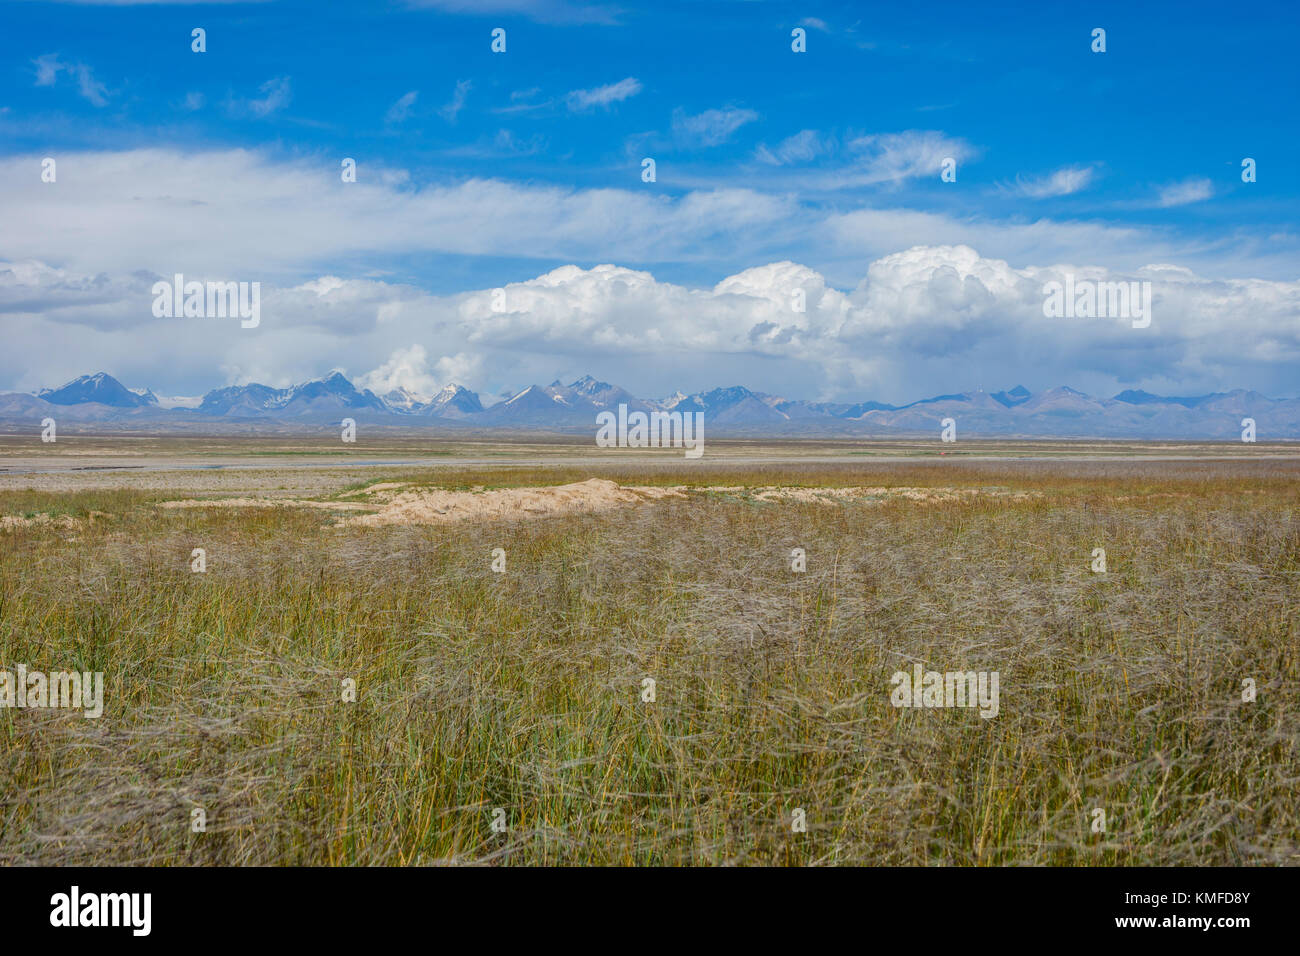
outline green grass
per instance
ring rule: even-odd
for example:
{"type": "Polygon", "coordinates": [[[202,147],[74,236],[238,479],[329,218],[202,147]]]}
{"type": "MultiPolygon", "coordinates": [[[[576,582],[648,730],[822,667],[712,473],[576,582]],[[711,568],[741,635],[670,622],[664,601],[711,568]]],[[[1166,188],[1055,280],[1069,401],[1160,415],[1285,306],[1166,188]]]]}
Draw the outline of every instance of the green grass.
{"type": "MultiPolygon", "coordinates": [[[[0,863],[414,864],[440,861],[547,864],[1218,864],[1299,862],[1300,529],[1297,486],[1290,474],[1144,472],[1086,477],[994,467],[888,469],[854,466],[610,470],[633,484],[998,486],[1041,493],[1033,500],[982,498],[941,504],[767,505],[704,494],[606,514],[495,524],[336,529],[328,513],[301,509],[159,511],[154,492],[0,493],[0,514],[58,507],[63,514],[112,513],[115,520],[0,531],[0,666],[104,671],[106,711],[99,721],[64,712],[0,709],[0,863]],[[998,670],[1001,713],[892,708],[889,676],[919,658],[936,670],[998,670]],[[1088,571],[1093,547],[1107,549],[1108,574],[1088,571]],[[207,573],[189,572],[192,548],[207,549],[207,573]],[[507,549],[507,574],[489,571],[493,547],[507,549]],[[807,549],[807,573],[790,572],[792,547],[807,549]],[[189,832],[193,807],[207,811],[207,833],[189,832]],[[1106,833],[1089,832],[1094,807],[1107,810],[1106,833]],[[807,810],[807,833],[790,831],[795,807],[807,810]],[[508,833],[491,832],[493,809],[506,810],[508,833]],[[1242,703],[1241,679],[1257,681],[1258,700],[1242,703]],[[340,701],[343,679],[357,681],[357,703],[340,701]],[[656,702],[640,700],[645,677],[656,680],[656,702]]],[[[494,468],[385,475],[444,487],[515,486],[591,478],[590,468],[494,468]]]]}

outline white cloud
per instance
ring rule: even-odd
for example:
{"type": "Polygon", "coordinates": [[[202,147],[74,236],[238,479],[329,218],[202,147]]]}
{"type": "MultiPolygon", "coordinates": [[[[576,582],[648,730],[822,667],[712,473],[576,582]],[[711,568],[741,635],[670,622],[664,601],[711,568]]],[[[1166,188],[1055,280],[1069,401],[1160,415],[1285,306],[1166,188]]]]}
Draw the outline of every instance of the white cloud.
{"type": "Polygon", "coordinates": [[[56,54],[47,54],[36,58],[33,62],[36,67],[36,73],[35,86],[51,86],[55,84],[59,72],[63,67],[56,54]]]}
{"type": "Polygon", "coordinates": [[[853,156],[853,163],[839,174],[841,185],[893,182],[920,177],[938,177],[943,159],[952,158],[960,163],[974,155],[974,151],[962,140],[948,137],[937,131],[913,131],[897,133],[864,135],[851,140],[846,144],[848,152],[853,156]]]}
{"type": "Polygon", "coordinates": [[[403,388],[425,402],[438,391],[439,383],[428,368],[428,357],[425,348],[417,343],[405,348],[396,348],[384,363],[375,369],[354,379],[354,384],[359,388],[369,388],[381,397],[398,388],[403,388]]]}
{"type": "Polygon", "coordinates": [[[641,83],[634,77],[628,77],[618,82],[590,89],[579,89],[569,92],[564,99],[570,111],[579,112],[598,107],[607,107],[613,103],[620,102],[638,94],[642,89],[641,83]]]}
{"type": "Polygon", "coordinates": [[[1164,186],[1159,191],[1157,203],[1160,207],[1170,207],[1183,205],[1208,199],[1214,194],[1211,180],[1203,178],[1190,178],[1183,181],[1164,186]]]}
{"type": "Polygon", "coordinates": [[[537,111],[549,107],[553,104],[553,99],[537,100],[536,98],[541,92],[540,87],[533,87],[528,89],[512,91],[510,95],[510,102],[508,106],[494,107],[491,112],[500,113],[513,113],[537,111]]]}
{"type": "Polygon", "coordinates": [[[1021,196],[1038,199],[1069,195],[1084,189],[1092,182],[1095,172],[1091,166],[1071,166],[1059,169],[1048,176],[1035,178],[1017,178],[1015,185],[1005,190],[1021,196]]]}
{"type": "Polygon", "coordinates": [[[785,139],[771,149],[762,143],[757,147],[755,156],[759,161],[772,165],[787,165],[811,161],[834,150],[834,143],[815,130],[806,129],[785,139]]]}
{"type": "Polygon", "coordinates": [[[754,110],[731,108],[706,110],[700,114],[689,115],[679,108],[673,112],[672,123],[673,136],[678,145],[688,148],[711,147],[724,143],[742,126],[757,119],[758,115],[754,110]]]}
{"type": "Polygon", "coordinates": [[[866,187],[895,186],[909,180],[932,177],[938,181],[943,160],[952,157],[960,165],[975,157],[977,151],[963,140],[932,130],[909,130],[891,133],[864,134],[851,132],[841,135],[802,130],[773,147],[759,145],[754,158],[765,170],[765,181],[774,188],[798,189],[813,192],[829,192],[866,187]]]}
{"type": "Polygon", "coordinates": [[[448,122],[454,124],[459,113],[464,107],[468,94],[472,87],[472,82],[468,80],[462,80],[457,82],[451,99],[439,110],[439,114],[448,122]]]}
{"type": "Polygon", "coordinates": [[[445,386],[455,384],[473,387],[477,384],[482,373],[482,356],[462,352],[454,355],[440,357],[434,365],[434,377],[445,386]]]}
{"type": "Polygon", "coordinates": [[[407,119],[418,96],[418,90],[412,90],[402,95],[390,106],[385,115],[385,121],[391,124],[401,123],[407,119]]]}
{"type": "Polygon", "coordinates": [[[706,289],[662,281],[647,271],[606,264],[587,269],[569,265],[505,286],[505,312],[495,312],[490,288],[442,296],[383,281],[322,275],[293,286],[263,286],[261,326],[254,332],[220,320],[152,318],[148,275],[77,273],[30,261],[0,263],[0,309],[12,339],[0,359],[0,379],[29,389],[103,367],[132,384],[184,394],[215,385],[217,369],[231,382],[256,380],[279,386],[319,375],[341,361],[365,372],[358,383],[382,393],[399,386],[426,396],[453,380],[485,392],[553,379],[562,370],[589,371],[646,395],[736,382],[797,397],[907,399],[984,384],[1008,387],[1025,378],[1032,389],[1065,383],[1101,394],[1144,381],[1176,382],[1196,392],[1245,385],[1278,395],[1294,391],[1294,366],[1300,359],[1300,282],[1207,278],[1183,267],[1161,264],[1122,273],[1086,264],[1017,267],[959,245],[913,247],[870,261],[851,289],[836,288],[817,270],[787,260],[745,269],[706,289]],[[1046,319],[1042,312],[1044,284],[1069,272],[1078,278],[1151,280],[1155,312],[1150,328],[1134,330],[1128,320],[1046,319]],[[805,311],[793,308],[795,290],[803,291],[805,311]]]}
{"type": "MultiPolygon", "coordinates": [[[[692,192],[670,199],[637,189],[581,189],[480,179],[413,186],[405,173],[368,162],[361,182],[341,184],[336,155],[273,161],[266,154],[242,150],[193,153],[161,150],[60,154],[60,166],[72,162],[79,175],[45,191],[28,189],[26,171],[40,166],[41,155],[0,157],[0,250],[12,258],[56,262],[88,272],[150,270],[165,275],[180,271],[251,280],[289,274],[296,280],[323,262],[347,258],[419,253],[573,260],[610,258],[661,261],[698,248],[720,229],[753,230],[753,239],[765,242],[759,230],[788,220],[796,209],[791,199],[740,188],[692,192]]],[[[525,151],[538,145],[506,136],[497,148],[525,151]]]]}
{"type": "Polygon", "coordinates": [[[265,117],[287,106],[292,98],[292,94],[290,78],[286,76],[271,78],[258,88],[264,96],[247,101],[247,106],[250,112],[259,117],[265,117]]]}
{"type": "MultiPolygon", "coordinates": [[[[483,256],[556,262],[711,263],[720,272],[784,258],[812,262],[839,284],[855,282],[865,262],[910,246],[967,244],[990,256],[1017,262],[1091,261],[1118,269],[1134,269],[1152,261],[1173,262],[1213,275],[1293,276],[1298,237],[1235,231],[1212,243],[1134,224],[1116,225],[1095,221],[1005,220],[892,207],[869,198],[819,203],[815,195],[793,196],[783,176],[845,178],[844,169],[766,167],[778,178],[761,189],[742,185],[696,188],[670,196],[639,188],[579,188],[487,179],[417,182],[405,171],[368,160],[360,183],[341,184],[337,155],[278,157],[262,151],[144,149],[60,153],[78,172],[54,189],[29,189],[29,169],[39,167],[43,153],[0,157],[0,248],[8,259],[46,261],[83,274],[202,272],[215,278],[303,281],[328,263],[353,262],[358,270],[407,255],[483,256]]],[[[543,148],[545,143],[504,133],[479,144],[480,151],[525,153],[543,148]]],[[[763,182],[758,173],[733,177],[743,183],[763,182]]],[[[860,165],[854,175],[874,172],[860,165]]]]}
{"type": "Polygon", "coordinates": [[[95,78],[92,69],[84,63],[72,63],[61,61],[57,54],[45,54],[35,59],[36,73],[35,86],[55,86],[60,72],[76,78],[79,95],[97,107],[107,106],[109,92],[106,86],[95,78]]]}
{"type": "Polygon", "coordinates": [[[754,387],[775,389],[791,365],[803,367],[806,394],[822,390],[841,396],[906,397],[973,386],[972,373],[1008,385],[1027,374],[1044,378],[1039,387],[1081,380],[1119,382],[1157,376],[1222,388],[1269,379],[1274,389],[1284,389],[1288,367],[1300,358],[1300,282],[1216,281],[1159,266],[1122,275],[1093,266],[1068,265],[1016,268],[964,246],[914,247],[873,261],[861,282],[848,293],[835,289],[815,270],[787,261],[744,270],[706,291],[658,281],[649,273],[606,264],[586,270],[570,265],[505,288],[505,312],[494,312],[489,290],[461,297],[457,336],[476,350],[507,350],[521,355],[581,357],[599,366],[653,356],[655,363],[672,369],[719,362],[720,357],[746,358],[754,387]],[[1133,329],[1130,320],[1054,320],[1043,317],[1043,284],[1068,274],[1097,280],[1150,279],[1155,287],[1154,321],[1149,329],[1133,329]],[[796,288],[804,291],[806,310],[800,314],[791,306],[796,288]]]}
{"type": "Polygon", "coordinates": [[[505,154],[515,156],[535,155],[545,150],[546,138],[540,133],[524,139],[517,137],[511,130],[502,128],[498,130],[493,139],[494,150],[497,155],[505,154]]]}

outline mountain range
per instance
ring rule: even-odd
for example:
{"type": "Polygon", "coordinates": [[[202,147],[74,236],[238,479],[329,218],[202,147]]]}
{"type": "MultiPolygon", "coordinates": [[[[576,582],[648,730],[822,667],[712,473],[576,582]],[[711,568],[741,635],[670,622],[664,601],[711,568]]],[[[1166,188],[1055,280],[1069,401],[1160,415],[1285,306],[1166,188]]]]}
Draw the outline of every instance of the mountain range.
{"type": "Polygon", "coordinates": [[[1254,418],[1259,440],[1300,438],[1300,399],[1275,399],[1244,389],[1195,396],[1165,397],[1129,389],[1109,398],[1098,398],[1064,386],[1033,393],[1021,386],[998,392],[977,391],[940,395],[900,405],[877,402],[833,403],[794,400],[733,386],[687,395],[680,392],[663,399],[638,398],[622,388],[586,376],[568,384],[533,385],[486,407],[474,391],[451,384],[429,399],[400,388],[381,395],[357,387],[339,370],[323,377],[284,389],[258,384],[221,387],[195,399],[162,399],[148,388],[130,389],[105,372],[79,377],[59,387],[30,393],[0,393],[0,423],[31,426],[46,417],[109,427],[218,431],[233,425],[324,426],[351,417],[360,425],[594,432],[596,413],[625,403],[630,411],[702,412],[709,434],[821,437],[934,435],[945,417],[956,419],[959,436],[985,436],[1240,439],[1242,418],[1254,418]]]}

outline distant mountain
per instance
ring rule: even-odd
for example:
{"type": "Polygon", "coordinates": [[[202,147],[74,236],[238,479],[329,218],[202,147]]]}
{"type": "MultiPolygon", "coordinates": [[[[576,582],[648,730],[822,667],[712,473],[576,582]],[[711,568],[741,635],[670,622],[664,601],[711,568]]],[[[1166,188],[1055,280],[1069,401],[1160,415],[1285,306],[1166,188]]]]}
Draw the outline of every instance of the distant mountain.
{"type": "Polygon", "coordinates": [[[1191,409],[1223,397],[1229,393],[1215,393],[1208,395],[1189,397],[1169,397],[1156,395],[1140,390],[1125,390],[1113,397],[1115,401],[1136,405],[1165,404],[1177,404],[1191,409]]]}
{"type": "Polygon", "coordinates": [[[283,416],[310,418],[330,417],[340,413],[362,410],[389,412],[389,407],[369,389],[359,390],[338,370],[322,379],[310,381],[289,389],[289,394],[278,412],[283,416]]]}
{"type": "Polygon", "coordinates": [[[259,415],[281,407],[289,391],[258,384],[252,384],[243,386],[230,386],[214,390],[205,394],[197,410],[201,413],[212,415],[259,415]]]}
{"type": "Polygon", "coordinates": [[[546,386],[532,385],[505,400],[485,409],[476,420],[495,426],[560,426],[583,427],[593,422],[600,411],[616,409],[619,404],[626,404],[630,412],[636,410],[647,412],[661,409],[657,403],[640,399],[623,389],[597,380],[590,376],[585,376],[566,386],[557,380],[546,386]]]}
{"type": "Polygon", "coordinates": [[[453,384],[445,387],[430,400],[426,401],[403,387],[395,389],[382,396],[382,401],[388,410],[392,412],[433,417],[457,418],[482,412],[483,407],[478,396],[464,387],[453,384]]]}
{"type": "Polygon", "coordinates": [[[117,380],[105,372],[99,372],[92,375],[83,375],[55,389],[41,389],[35,396],[55,405],[75,405],[87,403],[95,403],[117,408],[134,408],[158,404],[156,397],[147,389],[141,394],[126,388],[117,380]]]}
{"type": "Polygon", "coordinates": [[[740,386],[712,389],[693,398],[704,414],[706,423],[717,425],[776,423],[790,421],[790,415],[780,411],[764,400],[769,397],[740,386]]]}
{"type": "Polygon", "coordinates": [[[444,387],[426,407],[429,414],[433,416],[454,418],[475,415],[483,411],[483,407],[477,394],[459,385],[451,384],[444,387]]]}
{"type": "Polygon", "coordinates": [[[330,375],[285,389],[278,389],[259,384],[226,387],[207,393],[196,410],[201,414],[228,417],[327,420],[334,420],[349,411],[370,410],[387,413],[394,410],[370,390],[358,391],[340,371],[334,371],[330,375]]]}
{"type": "Polygon", "coordinates": [[[794,401],[780,398],[769,400],[770,407],[792,421],[804,419],[817,419],[827,417],[850,417],[846,414],[856,406],[843,403],[819,403],[800,401],[794,401]]]}
{"type": "Polygon", "coordinates": [[[598,408],[614,406],[620,403],[632,403],[641,404],[639,400],[623,389],[597,380],[589,375],[575,381],[565,388],[557,380],[549,387],[561,394],[568,393],[572,399],[585,399],[598,408]]]}
{"type": "Polygon", "coordinates": [[[1019,408],[1025,413],[1048,414],[1066,416],[1075,416],[1104,411],[1104,402],[1076,390],[1066,387],[1058,387],[1035,394],[1019,404],[1019,408]]]}
{"type": "Polygon", "coordinates": [[[566,396],[563,389],[554,385],[547,388],[537,385],[531,385],[511,397],[484,410],[478,418],[483,423],[494,426],[536,426],[574,424],[584,421],[594,421],[595,406],[589,399],[566,396]]]}
{"type": "Polygon", "coordinates": [[[827,410],[830,406],[801,402],[792,402],[782,398],[754,392],[742,386],[729,386],[687,396],[679,392],[660,406],[664,409],[686,413],[703,412],[707,422],[722,424],[748,424],[779,423],[800,419],[833,417],[827,410]]]}
{"type": "Polygon", "coordinates": [[[712,434],[844,437],[935,435],[944,417],[956,419],[959,437],[997,436],[1210,439],[1239,439],[1241,418],[1255,418],[1260,439],[1300,438],[1300,399],[1276,400],[1245,389],[1196,396],[1166,397],[1139,390],[1126,390],[1106,400],[1065,386],[1033,393],[1020,384],[1006,391],[948,393],[897,405],[868,400],[854,403],[810,402],[762,393],[737,385],[687,395],[679,391],[662,400],[640,399],[621,387],[586,375],[566,385],[557,380],[547,386],[531,385],[486,408],[475,392],[452,383],[428,400],[402,387],[380,396],[368,389],[359,389],[339,370],[324,377],[282,389],[257,383],[213,389],[200,399],[161,399],[148,388],[128,389],[107,373],[82,376],[56,389],[0,395],[0,421],[28,424],[48,415],[83,423],[130,423],[140,427],[219,427],[219,423],[264,423],[275,427],[335,423],[347,417],[377,425],[549,430],[569,433],[593,431],[597,413],[626,405],[630,411],[702,413],[712,434]]]}

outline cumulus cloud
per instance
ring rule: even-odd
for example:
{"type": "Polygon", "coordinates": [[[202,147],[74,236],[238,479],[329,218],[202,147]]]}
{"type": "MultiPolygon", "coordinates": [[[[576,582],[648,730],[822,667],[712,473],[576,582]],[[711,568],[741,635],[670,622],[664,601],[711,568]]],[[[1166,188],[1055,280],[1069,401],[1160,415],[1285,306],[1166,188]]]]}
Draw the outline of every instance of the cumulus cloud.
{"type": "MultiPolygon", "coordinates": [[[[1034,385],[1135,382],[1150,375],[1217,388],[1257,381],[1261,361],[1269,366],[1275,389],[1285,380],[1287,364],[1300,359],[1300,283],[1204,279],[1186,271],[1154,267],[1123,276],[1101,268],[1070,265],[1016,268],[961,245],[913,248],[875,260],[857,287],[845,292],[831,287],[817,271],[791,262],[773,263],[734,274],[707,291],[657,281],[650,273],[606,264],[586,270],[570,265],[505,288],[505,312],[496,312],[488,292],[466,295],[459,304],[460,335],[474,347],[557,356],[587,355],[588,361],[607,362],[619,356],[654,356],[657,362],[679,369],[700,356],[747,356],[755,367],[802,366],[806,389],[840,395],[909,396],[973,386],[972,373],[1009,384],[1026,376],[1047,377],[1034,385]],[[1079,280],[1152,280],[1154,287],[1154,320],[1150,328],[1134,329],[1129,319],[1056,320],[1043,317],[1044,285],[1070,275],[1079,280]],[[802,293],[803,312],[794,306],[796,291],[802,293]],[[1252,330],[1244,340],[1237,337],[1243,326],[1252,330]]],[[[775,388],[770,380],[755,387],[775,388]]]]}
{"type": "Polygon", "coordinates": [[[1021,381],[1035,389],[1064,383],[1102,394],[1152,381],[1182,383],[1189,391],[1249,386],[1282,395],[1294,390],[1293,369],[1300,356],[1300,282],[1205,278],[1183,267],[1157,264],[1122,274],[1086,263],[1017,267],[959,245],[914,247],[873,260],[852,288],[836,288],[819,271],[787,259],[743,270],[704,288],[658,280],[651,272],[607,264],[585,269],[571,264],[504,286],[504,310],[496,310],[490,288],[440,296],[385,281],[324,275],[299,284],[263,288],[262,324],[255,332],[221,320],[155,320],[149,312],[149,275],[78,274],[34,262],[0,263],[0,303],[15,342],[0,360],[0,374],[28,389],[105,366],[130,382],[186,393],[212,386],[218,372],[230,381],[262,380],[277,386],[319,375],[343,359],[376,392],[402,387],[426,397],[453,380],[485,393],[551,379],[564,370],[588,371],[648,395],[736,382],[800,397],[897,400],[988,384],[1003,387],[1021,381]],[[1076,281],[1148,280],[1154,285],[1153,322],[1137,330],[1127,319],[1050,319],[1043,316],[1044,284],[1070,276],[1076,281]],[[50,339],[63,343],[57,351],[39,347],[50,339]]]}
{"type": "Polygon", "coordinates": [[[454,355],[445,355],[439,358],[434,366],[434,378],[445,386],[456,385],[475,386],[481,380],[483,360],[481,355],[461,352],[454,355]]]}
{"type": "Polygon", "coordinates": [[[638,94],[642,89],[641,83],[634,77],[628,77],[618,82],[590,89],[579,89],[571,91],[565,96],[565,101],[570,111],[579,112],[589,110],[595,107],[607,107],[616,102],[620,102],[638,94]]]}
{"type": "Polygon", "coordinates": [[[359,388],[368,388],[382,396],[396,389],[404,389],[425,402],[438,391],[439,383],[428,367],[428,354],[422,345],[414,344],[408,347],[395,349],[384,363],[375,369],[354,379],[354,384],[359,388]]]}
{"type": "Polygon", "coordinates": [[[188,394],[246,376],[286,385],[346,361],[354,373],[380,369],[397,351],[418,344],[428,351],[424,373],[446,382],[438,363],[458,355],[475,367],[479,390],[550,380],[561,370],[587,371],[645,393],[718,384],[720,376],[771,390],[776,382],[795,394],[904,398],[969,382],[975,368],[984,383],[1040,375],[1030,386],[1064,384],[1095,391],[1152,377],[1206,390],[1249,383],[1282,394],[1293,390],[1298,323],[1293,244],[1274,238],[1252,259],[1247,241],[1207,249],[1168,232],[1093,222],[988,221],[933,212],[838,202],[824,206],[746,187],[662,194],[636,189],[576,189],[488,180],[417,184],[404,172],[369,163],[361,183],[340,184],[336,156],[279,159],[245,150],[187,153],[160,149],[67,154],[79,173],[44,191],[27,185],[41,155],[0,157],[0,251],[0,308],[11,345],[0,356],[0,383],[30,389],[101,367],[171,393],[188,394]],[[1049,324],[1041,315],[1042,283],[1065,272],[1049,263],[1068,263],[1077,276],[1151,278],[1157,311],[1151,329],[1134,331],[1121,322],[1049,324]],[[372,273],[412,255],[481,256],[548,262],[507,287],[507,312],[494,313],[487,291],[438,294],[372,273]],[[194,280],[262,281],[262,324],[248,332],[214,321],[155,320],[150,311],[152,282],[179,272],[194,280]],[[661,281],[659,262],[681,276],[726,277],[706,288],[661,281]],[[632,262],[639,267],[552,268],[553,262],[632,262]],[[803,314],[789,304],[795,286],[807,297],[803,314]],[[732,262],[717,268],[719,240],[732,262]]]}

